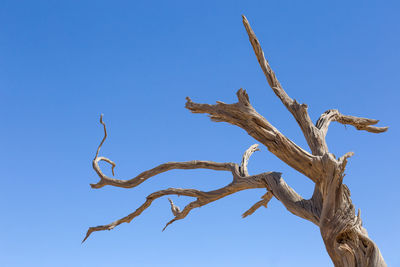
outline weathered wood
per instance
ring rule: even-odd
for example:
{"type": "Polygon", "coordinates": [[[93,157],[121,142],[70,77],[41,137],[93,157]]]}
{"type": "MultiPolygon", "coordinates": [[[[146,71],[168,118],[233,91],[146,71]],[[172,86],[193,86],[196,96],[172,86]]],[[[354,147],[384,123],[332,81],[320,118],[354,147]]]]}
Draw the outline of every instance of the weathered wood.
{"type": "Polygon", "coordinates": [[[308,113],[306,104],[300,104],[295,100],[294,100],[285,92],[277,78],[274,72],[271,68],[268,62],[264,57],[264,53],[259,42],[246,17],[242,14],[243,23],[249,37],[249,39],[254,51],[261,68],[263,71],[270,86],[274,92],[282,102],[286,108],[290,111],[296,120],[300,127],[313,154],[316,155],[321,155],[328,150],[322,139],[319,132],[314,125],[311,120],[308,113]]]}
{"type": "Polygon", "coordinates": [[[256,210],[262,206],[265,206],[263,207],[267,208],[267,205],[271,199],[272,199],[273,195],[271,191],[268,191],[260,198],[263,199],[257,202],[253,205],[245,212],[242,215],[243,219],[244,218],[248,216],[253,214],[256,210]]]}
{"type": "Polygon", "coordinates": [[[194,103],[190,98],[187,97],[186,108],[195,113],[207,113],[213,121],[220,122],[226,122],[238,126],[243,129],[251,136],[266,146],[268,150],[287,164],[303,174],[315,182],[319,179],[320,169],[321,171],[320,157],[311,154],[297,145],[292,141],[281,133],[253,108],[250,103],[249,98],[245,90],[239,89],[237,92],[238,102],[233,104],[228,104],[218,101],[216,105],[194,103]]]}
{"type": "Polygon", "coordinates": [[[387,131],[389,127],[380,127],[370,126],[376,124],[380,121],[372,119],[350,116],[341,114],[338,110],[332,109],[323,113],[317,121],[316,126],[322,133],[325,136],[328,130],[329,125],[331,121],[335,121],[340,123],[354,126],[358,130],[364,130],[373,133],[381,133],[387,131]]]}
{"type": "Polygon", "coordinates": [[[258,148],[259,146],[258,144],[254,144],[247,149],[243,155],[242,160],[239,171],[240,171],[241,176],[245,176],[244,177],[249,175],[247,168],[248,161],[251,155],[255,152],[261,150],[258,148]]]}
{"type": "Polygon", "coordinates": [[[363,228],[360,210],[356,213],[350,197],[350,191],[343,181],[347,161],[354,153],[350,152],[338,158],[329,152],[325,137],[331,121],[354,126],[356,129],[376,133],[386,132],[387,127],[376,127],[377,120],[344,115],[337,110],[328,110],[313,124],[307,110],[307,105],[298,103],[285,92],[265,57],[259,42],[247,19],[243,16],[243,22],[258,61],[271,88],[284,105],[291,113],[300,127],[312,153],[309,153],[284,135],[254,109],[245,90],[241,89],[237,92],[238,102],[233,104],[218,102],[214,105],[196,103],[187,97],[186,108],[192,112],[208,114],[213,121],[230,123],[243,129],[251,136],[267,147],[278,158],[313,181],[315,185],[313,196],[309,199],[304,199],[284,181],[280,172],[268,172],[250,176],[247,167],[250,156],[258,149],[258,145],[253,145],[245,151],[240,165],[233,163],[220,163],[208,161],[168,162],[146,171],[129,180],[122,180],[106,176],[99,167],[99,162],[104,161],[112,166],[113,175],[116,164],[108,158],[99,156],[99,152],[107,136],[106,125],[100,116],[100,121],[104,129],[104,137],[98,147],[93,163],[93,167],[100,179],[97,184],[91,184],[92,188],[98,189],[106,185],[127,188],[136,187],[148,179],[164,172],[175,169],[206,169],[231,172],[232,182],[221,188],[206,192],[194,189],[169,188],[151,193],[140,207],[130,214],[109,224],[89,228],[83,242],[95,231],[110,230],[123,223],[129,223],[151,205],[153,201],[159,198],[172,195],[193,197],[197,199],[181,209],[169,199],[174,218],[165,225],[164,229],[172,223],[185,218],[192,210],[242,190],[257,188],[264,188],[268,191],[251,207],[242,214],[243,218],[253,214],[259,207],[266,206],[273,196],[282,203],[289,212],[313,223],[318,226],[327,251],[336,267],[374,266],[387,266],[377,246],[368,236],[367,231],[363,228]]]}

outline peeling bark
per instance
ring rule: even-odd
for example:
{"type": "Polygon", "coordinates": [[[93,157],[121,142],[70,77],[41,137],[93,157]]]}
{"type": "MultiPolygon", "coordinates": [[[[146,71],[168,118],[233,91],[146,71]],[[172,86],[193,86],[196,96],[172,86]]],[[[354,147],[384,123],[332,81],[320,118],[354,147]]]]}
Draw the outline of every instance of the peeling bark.
{"type": "Polygon", "coordinates": [[[151,205],[153,201],[164,196],[181,195],[196,198],[181,210],[170,198],[169,200],[173,217],[165,226],[163,230],[173,222],[183,219],[194,209],[243,190],[258,188],[265,188],[267,192],[256,203],[243,213],[243,218],[252,214],[262,206],[266,208],[269,201],[274,197],[282,203],[290,213],[307,220],[319,227],[327,251],[336,267],[372,266],[387,266],[377,246],[368,236],[367,230],[363,228],[360,209],[357,214],[350,198],[350,191],[343,181],[346,165],[353,152],[349,152],[338,158],[329,151],[325,138],[331,121],[354,126],[358,130],[362,130],[373,133],[381,133],[386,131],[389,127],[376,127],[378,120],[343,115],[337,110],[329,110],[322,114],[314,126],[311,120],[306,104],[300,104],[285,92],[265,57],[259,41],[244,15],[243,22],[258,61],[271,88],[297,122],[309,146],[311,153],[300,147],[282,133],[254,109],[245,90],[241,89],[237,92],[238,102],[233,104],[226,104],[219,101],[214,105],[196,103],[187,97],[186,108],[192,112],[208,114],[213,121],[229,123],[238,126],[263,145],[278,158],[313,181],[315,185],[313,196],[309,199],[304,199],[283,180],[281,172],[267,172],[250,176],[247,167],[250,156],[259,149],[257,143],[245,151],[240,165],[233,163],[220,163],[209,161],[168,162],[155,167],[127,180],[118,179],[106,176],[98,165],[100,161],[110,163],[114,175],[115,163],[107,158],[99,156],[99,152],[107,136],[106,126],[101,116],[100,121],[104,129],[104,137],[98,147],[93,163],[93,168],[100,179],[96,184],[91,184],[91,188],[98,189],[107,185],[125,188],[132,188],[161,173],[175,169],[206,169],[229,172],[232,176],[232,181],[224,187],[206,192],[194,189],[169,188],[151,193],[142,205],[130,214],[109,224],[89,228],[83,242],[95,231],[110,230],[123,223],[129,223],[151,205]]]}

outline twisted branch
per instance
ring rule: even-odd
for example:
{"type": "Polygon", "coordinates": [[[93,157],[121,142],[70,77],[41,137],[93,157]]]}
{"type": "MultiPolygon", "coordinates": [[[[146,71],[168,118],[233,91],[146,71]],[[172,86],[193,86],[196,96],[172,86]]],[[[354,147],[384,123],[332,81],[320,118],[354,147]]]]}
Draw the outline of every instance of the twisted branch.
{"type": "Polygon", "coordinates": [[[233,163],[219,163],[211,161],[206,161],[196,160],[184,162],[172,162],[164,163],[156,167],[149,170],[145,171],[133,178],[128,180],[123,180],[112,178],[104,174],[101,170],[98,162],[103,161],[110,163],[112,166],[113,176],[114,174],[114,168],[116,165],[114,162],[107,158],[103,157],[99,157],[98,154],[107,136],[106,126],[102,119],[102,115],[101,114],[100,121],[104,128],[104,136],[97,150],[96,155],[92,163],[94,169],[100,178],[99,182],[95,184],[91,184],[91,188],[97,189],[101,188],[106,185],[110,185],[118,187],[127,188],[131,188],[135,187],[139,185],[148,179],[156,175],[170,170],[177,169],[208,169],[222,171],[230,171],[234,177],[240,176],[239,172],[239,168],[237,164],[233,163]]]}

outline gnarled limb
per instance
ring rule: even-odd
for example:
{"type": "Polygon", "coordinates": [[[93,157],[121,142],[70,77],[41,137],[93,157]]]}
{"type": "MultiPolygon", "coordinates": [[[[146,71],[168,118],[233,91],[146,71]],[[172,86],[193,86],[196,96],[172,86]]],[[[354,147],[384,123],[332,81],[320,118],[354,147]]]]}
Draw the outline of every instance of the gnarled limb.
{"type": "Polygon", "coordinates": [[[202,104],[195,103],[187,97],[186,108],[195,113],[207,113],[213,121],[220,122],[227,122],[231,124],[236,125],[245,130],[251,136],[263,144],[275,155],[283,161],[315,182],[318,180],[320,172],[320,158],[309,153],[297,145],[281,133],[254,109],[251,105],[247,94],[245,90],[241,89],[237,91],[238,102],[233,104],[227,104],[218,101],[216,105],[202,104]]]}
{"type": "Polygon", "coordinates": [[[335,121],[345,125],[350,125],[354,126],[358,130],[364,130],[373,133],[381,133],[387,131],[389,127],[382,127],[370,126],[377,124],[379,120],[364,118],[346,115],[341,114],[338,110],[334,109],[325,111],[316,122],[316,127],[320,130],[324,137],[326,136],[329,126],[332,121],[335,121]]]}
{"type": "Polygon", "coordinates": [[[246,17],[242,16],[244,25],[250,41],[260,66],[264,73],[269,85],[284,105],[293,115],[300,127],[313,154],[316,155],[321,155],[325,152],[327,152],[327,148],[321,137],[319,132],[314,125],[311,120],[308,113],[306,104],[300,104],[289,96],[282,87],[274,72],[265,58],[264,53],[259,42],[246,17]]]}

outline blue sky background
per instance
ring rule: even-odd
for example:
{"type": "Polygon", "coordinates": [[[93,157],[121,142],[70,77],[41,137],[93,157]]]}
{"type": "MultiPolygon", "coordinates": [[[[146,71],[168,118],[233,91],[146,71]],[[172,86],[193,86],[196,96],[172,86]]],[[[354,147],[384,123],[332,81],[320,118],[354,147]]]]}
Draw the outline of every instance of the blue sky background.
{"type": "MultiPolygon", "coordinates": [[[[400,126],[398,118],[400,41],[399,1],[80,1],[3,1],[0,5],[0,109],[1,118],[0,159],[2,167],[0,194],[0,266],[294,266],[332,266],[316,226],[292,215],[276,200],[246,219],[240,217],[264,192],[260,190],[242,192],[195,210],[184,220],[176,222],[163,233],[162,228],[172,217],[167,199],[160,199],[130,224],[125,224],[112,231],[94,233],[84,245],[80,244],[88,227],[108,223],[135,210],[150,192],[169,187],[196,188],[206,190],[218,188],[230,182],[230,174],[205,170],[173,171],[160,175],[134,189],[106,188],[92,190],[88,184],[98,181],[90,164],[103,134],[98,118],[102,112],[110,133],[101,153],[117,163],[116,176],[126,179],[166,161],[209,160],[221,162],[240,162],[243,151],[255,141],[239,128],[223,123],[213,123],[204,115],[192,114],[184,108],[185,96],[202,103],[235,102],[235,91],[241,87],[247,90],[254,107],[287,136],[306,149],[306,143],[295,121],[269,88],[255,57],[239,15],[246,14],[274,70],[289,95],[309,105],[309,112],[314,121],[327,109],[338,108],[342,113],[380,119],[380,126],[391,126],[387,133],[376,135],[333,123],[328,134],[329,147],[338,157],[351,150],[356,153],[347,166],[345,182],[351,190],[353,202],[362,212],[362,218],[371,238],[378,244],[389,266],[400,266],[399,193],[398,157],[400,126]]],[[[313,185],[308,179],[286,166],[264,148],[250,159],[249,172],[280,171],[287,182],[306,198],[311,196],[313,185]]],[[[191,199],[174,197],[181,207],[191,199]]]]}

